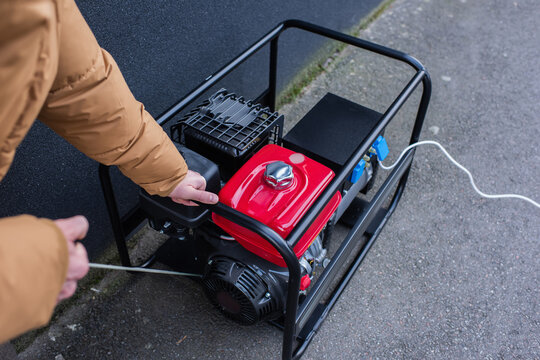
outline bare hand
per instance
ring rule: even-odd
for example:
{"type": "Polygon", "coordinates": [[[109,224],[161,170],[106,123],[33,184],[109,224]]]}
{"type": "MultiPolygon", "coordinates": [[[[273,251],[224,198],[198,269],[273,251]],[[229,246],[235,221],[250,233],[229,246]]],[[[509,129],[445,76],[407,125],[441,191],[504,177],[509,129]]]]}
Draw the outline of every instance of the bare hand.
{"type": "Polygon", "coordinates": [[[197,204],[190,200],[200,201],[199,202],[207,204],[216,204],[219,200],[217,195],[213,193],[205,191],[206,185],[206,181],[203,176],[196,172],[189,170],[188,171],[185,177],[170,194],[169,197],[174,201],[181,204],[191,206],[196,206],[197,204]]]}
{"type": "Polygon", "coordinates": [[[54,221],[55,223],[62,232],[67,242],[69,262],[66,278],[57,300],[58,302],[64,299],[71,297],[75,292],[77,285],[77,281],[83,278],[87,273],[89,269],[89,263],[86,250],[81,243],[75,243],[75,241],[83,239],[86,235],[89,225],[87,219],[83,216],[80,215],[65,219],[59,219],[54,221]]]}

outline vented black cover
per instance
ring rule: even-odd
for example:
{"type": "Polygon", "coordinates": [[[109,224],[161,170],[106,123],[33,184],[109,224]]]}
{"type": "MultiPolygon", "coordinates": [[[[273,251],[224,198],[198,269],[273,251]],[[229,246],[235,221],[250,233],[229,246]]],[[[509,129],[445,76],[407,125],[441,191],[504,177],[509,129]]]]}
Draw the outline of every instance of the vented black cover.
{"type": "Polygon", "coordinates": [[[269,109],[228,91],[223,88],[184,116],[178,123],[171,126],[171,136],[173,140],[183,144],[218,164],[221,175],[224,179],[230,178],[245,162],[251,155],[270,142],[276,142],[281,136],[283,125],[283,117],[269,109]]]}
{"type": "Polygon", "coordinates": [[[260,270],[256,270],[228,257],[219,256],[213,257],[203,280],[204,288],[211,302],[225,315],[236,322],[246,325],[251,325],[263,320],[275,319],[281,315],[283,306],[281,293],[278,285],[273,277],[269,276],[260,270]]]}

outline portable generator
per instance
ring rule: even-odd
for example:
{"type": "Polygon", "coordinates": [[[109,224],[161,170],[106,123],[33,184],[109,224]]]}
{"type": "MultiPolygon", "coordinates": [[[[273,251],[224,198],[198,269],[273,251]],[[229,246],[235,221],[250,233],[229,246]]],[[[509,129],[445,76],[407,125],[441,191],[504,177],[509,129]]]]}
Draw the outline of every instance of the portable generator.
{"type": "Polygon", "coordinates": [[[385,128],[419,84],[423,82],[423,91],[410,142],[418,140],[429,101],[431,88],[428,74],[420,63],[408,55],[347,35],[297,20],[288,20],[275,28],[156,119],[162,125],[172,120],[171,137],[191,170],[198,172],[207,180],[206,190],[219,194],[220,201],[217,205],[189,207],[174,202],[170,199],[151,195],[141,189],[139,205],[123,217],[119,215],[108,168],[100,165],[100,177],[120,256],[124,266],[131,266],[125,236],[146,219],[152,228],[170,237],[142,266],[147,267],[157,260],[177,270],[201,275],[201,284],[210,301],[227,317],[243,325],[249,325],[268,320],[284,329],[282,359],[299,359],[378,236],[400,199],[415,151],[409,151],[370,197],[362,196],[372,189],[377,174],[378,160],[384,160],[389,151],[384,135],[385,128]],[[278,38],[287,28],[297,28],[405,62],[414,68],[415,74],[387,110],[381,113],[328,92],[288,133],[283,134],[286,115],[275,112],[278,38]],[[251,101],[224,88],[206,97],[206,92],[248,58],[267,45],[270,49],[269,86],[261,95],[251,101]],[[338,222],[350,229],[345,237],[332,236],[338,222]]]}
{"type": "MultiPolygon", "coordinates": [[[[335,176],[331,167],[341,166],[339,158],[329,157],[337,146],[328,138],[320,117],[327,108],[335,107],[333,126],[349,129],[346,122],[355,121],[356,116],[364,115],[365,127],[373,125],[381,115],[331,94],[326,95],[317,106],[280,142],[284,116],[222,89],[171,127],[172,137],[187,162],[189,168],[202,174],[207,181],[207,190],[218,193],[222,203],[268,226],[285,239],[297,223],[335,176]],[[305,129],[316,129],[318,136],[305,129]]],[[[265,240],[251,231],[207,209],[176,204],[172,200],[141,191],[141,205],[153,228],[177,238],[179,251],[164,247],[167,254],[178,253],[184,247],[199,249],[191,259],[198,259],[200,268],[194,270],[204,272],[203,286],[211,301],[227,316],[243,324],[253,324],[262,320],[275,319],[283,314],[288,276],[282,256],[265,240]]],[[[377,153],[387,153],[384,138],[380,137],[372,149],[341,189],[337,191],[293,249],[301,267],[301,292],[310,286],[314,268],[324,262],[333,226],[359,192],[366,189],[373,176],[377,153]]],[[[362,126],[352,128],[355,136],[367,136],[362,126]]],[[[178,260],[167,257],[167,265],[179,267],[178,260]]]]}

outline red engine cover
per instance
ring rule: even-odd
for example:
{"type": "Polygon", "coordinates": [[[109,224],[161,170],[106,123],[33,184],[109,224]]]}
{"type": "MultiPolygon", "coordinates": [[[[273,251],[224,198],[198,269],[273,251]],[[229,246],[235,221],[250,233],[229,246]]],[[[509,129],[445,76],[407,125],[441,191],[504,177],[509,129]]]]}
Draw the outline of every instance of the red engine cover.
{"type": "MultiPolygon", "coordinates": [[[[335,175],[332,170],[317,162],[303,155],[276,145],[271,144],[264,147],[251,158],[230,180],[219,193],[220,201],[225,204],[267,225],[285,239],[335,175]],[[291,166],[294,177],[290,186],[282,190],[278,190],[269,185],[264,179],[264,175],[267,165],[279,161],[283,162],[291,166]]],[[[243,247],[261,257],[279,266],[286,266],[282,256],[265,240],[256,234],[218,215],[213,214],[214,222],[238,241],[243,247]]],[[[341,194],[337,192],[294,248],[294,252],[298,258],[304,253],[335,211],[341,199],[341,194]]]]}

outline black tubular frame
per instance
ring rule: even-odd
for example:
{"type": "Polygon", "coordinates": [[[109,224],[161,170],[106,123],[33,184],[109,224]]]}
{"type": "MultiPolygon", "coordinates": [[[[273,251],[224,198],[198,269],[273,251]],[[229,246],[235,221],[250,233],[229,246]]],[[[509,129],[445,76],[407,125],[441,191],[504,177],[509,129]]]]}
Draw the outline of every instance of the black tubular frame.
{"type": "MultiPolygon", "coordinates": [[[[409,150],[394,169],[360,215],[323,272],[307,294],[303,302],[298,306],[301,270],[299,262],[292,249],[319,214],[372,144],[421,82],[424,86],[409,144],[418,142],[431,94],[431,81],[429,75],[422,64],[410,55],[364,40],[299,20],[285,20],[218,71],[205,79],[202,83],[162,114],[155,120],[161,125],[165,124],[232,71],[266,45],[270,43],[270,55],[268,87],[257,100],[275,111],[278,52],[278,40],[281,33],[290,28],[296,28],[409,64],[416,72],[398,96],[388,108],[366,140],[359,146],[330,184],[298,223],[286,239],[281,238],[278,234],[267,226],[221,203],[208,207],[212,211],[254,232],[264,238],[283,256],[289,272],[289,278],[283,329],[282,359],[299,359],[329,312],[334,305],[368,252],[396,207],[404,190],[414,155],[414,149],[409,150]],[[382,209],[384,215],[355,256],[351,264],[336,286],[325,304],[320,304],[320,300],[332,281],[348,259],[354,246],[363,235],[382,209]],[[390,197],[394,188],[393,196],[388,209],[383,209],[383,202],[390,197]]],[[[125,216],[120,218],[108,167],[100,164],[99,175],[122,265],[131,266],[125,236],[138,226],[144,218],[137,206],[125,216]]],[[[148,266],[152,260],[148,260],[143,266],[148,266]]]]}

